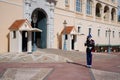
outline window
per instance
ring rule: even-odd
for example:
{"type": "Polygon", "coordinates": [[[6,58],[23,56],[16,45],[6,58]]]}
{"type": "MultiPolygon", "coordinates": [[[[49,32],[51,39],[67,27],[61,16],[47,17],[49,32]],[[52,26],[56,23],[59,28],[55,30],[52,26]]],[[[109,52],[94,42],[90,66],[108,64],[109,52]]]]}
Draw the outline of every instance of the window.
{"type": "Polygon", "coordinates": [[[115,16],[116,12],[114,8],[113,8],[111,12],[111,20],[115,21],[113,20],[115,20],[115,16]]]}
{"type": "Polygon", "coordinates": [[[69,6],[69,0],[65,0],[65,6],[69,6]]]}
{"type": "Polygon", "coordinates": [[[116,36],[114,35],[115,33],[113,30],[113,38],[116,36]]]}
{"type": "Polygon", "coordinates": [[[98,29],[98,38],[100,35],[100,29],[98,29]]]}
{"type": "Polygon", "coordinates": [[[76,43],[77,40],[77,36],[75,35],[73,35],[73,39],[76,43]]]}
{"type": "Polygon", "coordinates": [[[115,13],[111,12],[111,20],[114,20],[114,14],[115,13]]]}
{"type": "Polygon", "coordinates": [[[86,3],[87,8],[86,6],[87,10],[86,8],[86,13],[90,15],[91,13],[92,15],[92,1],[91,0],[87,0],[87,5],[86,3]]]}
{"type": "Polygon", "coordinates": [[[76,11],[81,12],[82,12],[82,0],[76,0],[76,11]]]}
{"type": "Polygon", "coordinates": [[[112,0],[113,4],[115,1],[116,0],[112,0]]]}
{"type": "Polygon", "coordinates": [[[96,6],[96,15],[97,17],[101,17],[101,9],[102,5],[99,3],[97,3],[96,6]]]}
{"type": "Polygon", "coordinates": [[[65,34],[65,40],[69,39],[68,38],[67,34],[65,34]]]}
{"type": "Polygon", "coordinates": [[[110,7],[106,6],[104,8],[104,20],[109,20],[109,8],[110,7]]]}
{"type": "Polygon", "coordinates": [[[106,30],[105,36],[107,37],[108,31],[106,30]]]}
{"type": "Polygon", "coordinates": [[[88,32],[89,32],[90,35],[91,33],[91,29],[90,27],[88,32]]]}
{"type": "Polygon", "coordinates": [[[13,39],[17,38],[16,37],[16,31],[13,31],[13,39]]]}
{"type": "Polygon", "coordinates": [[[81,27],[79,25],[78,27],[78,33],[82,32],[81,31],[81,27]]]}

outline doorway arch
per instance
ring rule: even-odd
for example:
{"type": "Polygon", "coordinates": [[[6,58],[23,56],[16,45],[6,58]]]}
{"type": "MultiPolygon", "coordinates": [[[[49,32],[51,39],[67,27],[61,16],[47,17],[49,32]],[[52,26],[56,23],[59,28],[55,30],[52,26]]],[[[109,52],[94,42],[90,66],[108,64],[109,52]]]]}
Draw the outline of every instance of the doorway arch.
{"type": "Polygon", "coordinates": [[[46,12],[42,9],[41,8],[37,8],[32,12],[31,21],[32,19],[31,23],[32,27],[37,28],[42,30],[42,32],[35,32],[35,35],[32,36],[32,41],[33,41],[35,37],[35,43],[37,48],[47,48],[47,16],[46,12]],[[35,15],[37,19],[36,23],[33,22],[33,18],[35,15]]]}

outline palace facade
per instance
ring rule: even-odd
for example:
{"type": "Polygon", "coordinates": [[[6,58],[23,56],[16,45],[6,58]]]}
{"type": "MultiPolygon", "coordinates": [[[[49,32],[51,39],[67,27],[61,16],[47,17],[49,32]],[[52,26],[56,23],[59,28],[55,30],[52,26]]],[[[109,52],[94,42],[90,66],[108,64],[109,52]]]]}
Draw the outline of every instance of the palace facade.
{"type": "Polygon", "coordinates": [[[34,48],[38,49],[39,48],[43,48],[41,49],[48,48],[52,48],[70,50],[85,51],[85,47],[84,44],[86,40],[86,35],[91,34],[93,39],[95,40],[96,49],[94,50],[97,52],[108,52],[109,48],[112,52],[116,52],[120,51],[120,24],[118,21],[118,5],[117,0],[65,0],[1,0],[0,3],[0,11],[1,9],[0,18],[1,16],[0,25],[0,39],[1,37],[0,44],[0,53],[7,52],[18,52],[27,51],[29,52],[34,51],[34,48]],[[42,30],[42,32],[39,32],[39,30],[35,30],[35,28],[42,30]],[[17,49],[13,50],[15,49],[13,48],[19,48],[17,49]],[[30,44],[32,45],[30,48],[30,44]]]}

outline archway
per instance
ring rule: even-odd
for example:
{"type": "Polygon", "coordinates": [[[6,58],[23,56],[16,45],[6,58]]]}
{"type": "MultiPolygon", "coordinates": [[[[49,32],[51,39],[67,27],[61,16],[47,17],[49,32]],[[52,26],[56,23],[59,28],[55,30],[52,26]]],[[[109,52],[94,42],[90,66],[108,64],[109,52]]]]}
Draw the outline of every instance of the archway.
{"type": "Polygon", "coordinates": [[[31,23],[32,27],[34,27],[42,30],[42,32],[35,32],[35,36],[34,34],[32,38],[33,43],[35,43],[36,47],[39,48],[46,48],[47,46],[47,15],[45,11],[42,9],[38,8],[34,10],[31,17],[32,21],[31,23]],[[36,22],[33,21],[33,17],[36,16],[36,22]],[[35,39],[34,40],[34,38],[35,38],[35,39]],[[35,41],[36,42],[34,42],[34,41],[35,41]]]}
{"type": "Polygon", "coordinates": [[[106,6],[104,8],[104,20],[109,20],[109,16],[110,18],[109,13],[109,8],[110,7],[106,6]]]}
{"type": "Polygon", "coordinates": [[[116,12],[115,8],[112,8],[111,13],[111,20],[114,21],[115,19],[116,12]]]}
{"type": "Polygon", "coordinates": [[[101,15],[101,11],[102,5],[99,3],[97,3],[96,6],[96,15],[97,17],[101,17],[102,13],[101,15]]]}

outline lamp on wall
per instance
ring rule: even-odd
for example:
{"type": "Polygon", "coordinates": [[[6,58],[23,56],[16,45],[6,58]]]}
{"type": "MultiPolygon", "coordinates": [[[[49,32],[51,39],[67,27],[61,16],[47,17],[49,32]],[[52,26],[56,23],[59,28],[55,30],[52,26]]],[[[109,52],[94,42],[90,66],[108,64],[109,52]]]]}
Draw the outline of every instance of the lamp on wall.
{"type": "Polygon", "coordinates": [[[66,43],[66,27],[67,23],[65,19],[63,23],[64,27],[64,45],[63,49],[66,50],[67,50],[66,43]]]}
{"type": "MultiPolygon", "coordinates": [[[[35,40],[36,42],[35,38],[35,34],[36,35],[34,31],[33,33],[33,37],[34,35],[33,40],[33,50],[31,51],[36,51],[36,45],[35,40]]],[[[33,19],[34,28],[35,28],[37,21],[37,17],[34,13],[33,17],[32,21],[33,19]]]]}

